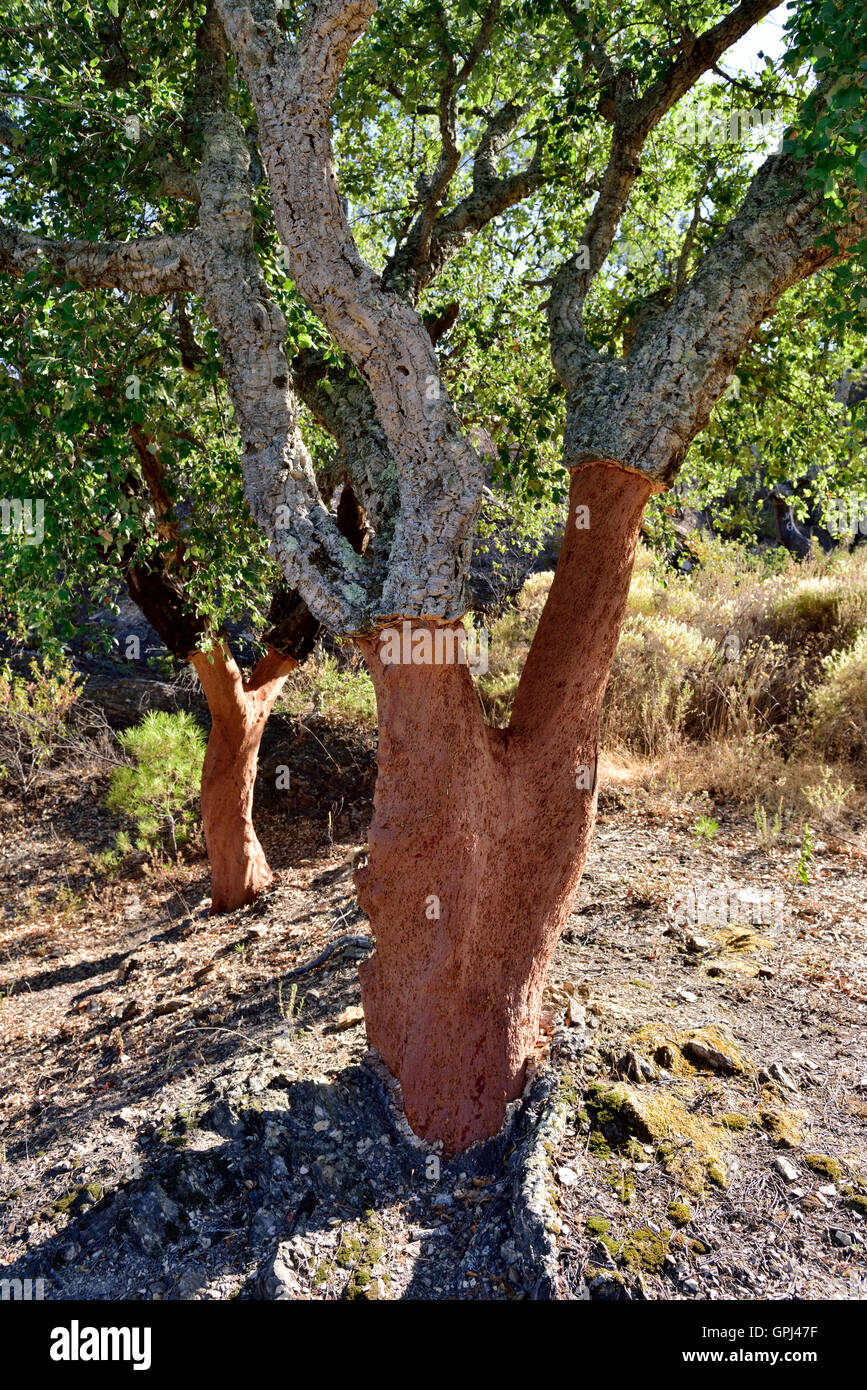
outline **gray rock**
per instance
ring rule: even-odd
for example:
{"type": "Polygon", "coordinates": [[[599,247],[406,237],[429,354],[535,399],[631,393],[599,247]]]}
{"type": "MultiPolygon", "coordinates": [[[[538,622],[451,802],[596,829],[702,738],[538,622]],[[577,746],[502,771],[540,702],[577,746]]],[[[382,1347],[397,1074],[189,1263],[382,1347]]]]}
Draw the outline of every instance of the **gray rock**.
{"type": "Polygon", "coordinates": [[[841,1229],[832,1228],[829,1232],[829,1237],[832,1244],[841,1248],[848,1248],[854,1244],[854,1239],[851,1233],[841,1229]]]}
{"type": "Polygon", "coordinates": [[[180,1237],[185,1222],[180,1208],[168,1195],[160,1183],[150,1182],[138,1193],[135,1203],[130,1205],[126,1213],[126,1225],[130,1235],[139,1245],[145,1254],[149,1254],[159,1247],[180,1237]]]}
{"type": "Polygon", "coordinates": [[[794,1183],[799,1177],[798,1171],[790,1161],[780,1155],[774,1158],[774,1167],[787,1183],[794,1183]]]}
{"type": "Polygon", "coordinates": [[[255,1214],[252,1221],[250,1235],[252,1240],[257,1242],[266,1240],[275,1236],[278,1230],[279,1220],[275,1212],[262,1206],[255,1214]]]}
{"type": "Polygon", "coordinates": [[[788,1090],[794,1093],[798,1091],[797,1084],[786,1070],[778,1063],[776,1062],[770,1065],[769,1071],[771,1078],[788,1090]]]}
{"type": "Polygon", "coordinates": [[[177,1289],[179,1297],[184,1300],[193,1298],[207,1283],[207,1276],[203,1267],[198,1265],[191,1265],[183,1271],[177,1281],[177,1289]]]}
{"type": "Polygon", "coordinates": [[[650,1061],[636,1049],[629,1049],[614,1060],[613,1071],[620,1078],[637,1083],[656,1080],[657,1076],[657,1071],[650,1061]]]}
{"type": "Polygon", "coordinates": [[[580,1056],[587,1048],[589,1040],[586,1033],[576,1028],[557,1028],[553,1036],[551,1046],[552,1053],[555,1057],[572,1058],[580,1056]]]}
{"type": "Polygon", "coordinates": [[[287,1301],[305,1296],[299,1279],[293,1267],[291,1242],[286,1241],[278,1244],[271,1256],[262,1263],[256,1275],[252,1291],[254,1299],[268,1301],[287,1301]]]}

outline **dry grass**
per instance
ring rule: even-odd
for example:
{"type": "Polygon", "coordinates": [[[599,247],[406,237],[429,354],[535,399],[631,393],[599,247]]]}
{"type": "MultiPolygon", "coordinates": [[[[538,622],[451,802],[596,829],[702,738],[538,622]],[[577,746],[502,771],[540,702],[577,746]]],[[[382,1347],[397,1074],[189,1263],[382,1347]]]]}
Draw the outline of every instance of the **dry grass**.
{"type": "MultiPolygon", "coordinates": [[[[762,561],[738,544],[700,541],[700,567],[687,577],[665,568],[647,547],[639,548],[625,620],[606,695],[601,738],[609,756],[636,785],[663,787],[680,794],[700,793],[776,811],[781,803],[799,816],[829,825],[862,803],[867,789],[863,760],[867,749],[867,549],[799,562],[779,551],[762,561]]],[[[488,717],[504,724],[553,575],[534,575],[514,606],[491,630],[489,673],[478,684],[488,717]]]]}

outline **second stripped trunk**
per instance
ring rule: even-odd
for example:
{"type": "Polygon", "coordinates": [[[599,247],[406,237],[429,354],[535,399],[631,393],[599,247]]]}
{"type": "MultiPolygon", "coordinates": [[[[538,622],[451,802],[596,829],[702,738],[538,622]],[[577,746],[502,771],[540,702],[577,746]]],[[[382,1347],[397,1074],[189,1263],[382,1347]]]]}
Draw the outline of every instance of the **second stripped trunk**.
{"type": "Polygon", "coordinates": [[[258,662],[247,683],[230,654],[219,646],[207,655],[197,653],[192,659],[208,701],[212,724],[202,771],[201,798],[202,819],[212,878],[211,911],[215,913],[234,910],[253,901],[273,877],[253,824],[253,797],[262,733],[274,703],[290,671],[298,664],[293,658],[270,652],[258,662]]]}

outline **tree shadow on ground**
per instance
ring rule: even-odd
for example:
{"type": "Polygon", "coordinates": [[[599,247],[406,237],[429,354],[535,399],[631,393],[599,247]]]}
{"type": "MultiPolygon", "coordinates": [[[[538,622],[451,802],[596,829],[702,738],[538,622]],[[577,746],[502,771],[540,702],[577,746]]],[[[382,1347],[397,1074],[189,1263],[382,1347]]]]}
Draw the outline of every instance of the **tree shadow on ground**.
{"type": "MultiPolygon", "coordinates": [[[[7,1140],[7,1156],[11,1162],[49,1145],[61,1131],[71,1136],[91,1132],[126,1107],[147,1103],[149,1108],[157,1106],[173,1083],[202,1072],[205,1066],[225,1064],[249,1051],[259,1052],[270,1047],[279,1015],[280,976],[276,976],[267,991],[258,986],[245,995],[221,1005],[218,1015],[208,1012],[200,1022],[195,1009],[172,1029],[169,1047],[154,1054],[140,1052],[127,1058],[121,1069],[111,1040],[117,1025],[114,1015],[94,1019],[90,1033],[76,1045],[102,1036],[104,1047],[94,1066],[96,1090],[72,1101],[63,1086],[46,1093],[37,1111],[31,1110],[25,1138],[7,1140]]],[[[358,951],[348,957],[337,951],[321,969],[300,978],[293,1027],[314,1027],[330,1032],[342,1011],[361,1000],[357,969],[358,951]],[[315,989],[327,982],[327,990],[315,989]]],[[[183,942],[190,918],[156,922],[130,941],[126,950],[69,968],[59,967],[29,981],[29,988],[37,990],[72,981],[87,986],[75,995],[73,1002],[81,1006],[116,985],[118,972],[147,944],[183,942]]],[[[365,921],[357,911],[341,913],[343,931],[363,934],[365,921]]],[[[149,1013],[133,1020],[140,1030],[148,1028],[149,1013]]],[[[255,918],[257,903],[249,914],[255,918]]]]}
{"type": "Polygon", "coordinates": [[[403,1299],[510,1296],[499,1248],[508,1233],[507,1143],[499,1139],[436,1169],[425,1149],[414,1147],[402,1136],[379,1079],[365,1066],[349,1066],[332,1082],[290,1079],[271,1062],[246,1077],[240,1088],[210,1084],[207,1107],[176,1134],[164,1134],[144,1147],[139,1174],[83,1210],[73,1199],[67,1226],[3,1272],[6,1278],[43,1278],[48,1299],[181,1299],[197,1296],[263,1299],[374,1297],[395,1258],[406,1259],[406,1238],[414,1237],[412,1269],[401,1277],[399,1292],[403,1299]]]}

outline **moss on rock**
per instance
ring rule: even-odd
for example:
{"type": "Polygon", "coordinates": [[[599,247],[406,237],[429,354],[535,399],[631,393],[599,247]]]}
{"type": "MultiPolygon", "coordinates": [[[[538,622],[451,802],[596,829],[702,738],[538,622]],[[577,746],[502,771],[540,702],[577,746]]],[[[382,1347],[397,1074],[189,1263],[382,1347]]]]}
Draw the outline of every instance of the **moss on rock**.
{"type": "Polygon", "coordinates": [[[344,1269],[352,1269],[351,1275],[342,1296],[345,1300],[364,1299],[378,1299],[378,1287],[374,1277],[375,1266],[382,1259],[384,1252],[382,1230],[371,1215],[367,1214],[366,1218],[360,1225],[356,1234],[344,1235],[335,1258],[335,1264],[344,1269]]]}
{"type": "Polygon", "coordinates": [[[682,1030],[663,1023],[643,1027],[632,1035],[632,1040],[649,1052],[657,1064],[676,1076],[691,1076],[697,1071],[718,1071],[734,1074],[748,1074],[752,1069],[732,1039],[719,1028],[713,1025],[691,1030],[682,1030]]]}
{"type": "Polygon", "coordinates": [[[688,1203],[681,1201],[673,1201],[668,1206],[667,1213],[670,1220],[677,1226],[686,1226],[693,1218],[693,1212],[688,1203]]]}
{"type": "Polygon", "coordinates": [[[819,1175],[824,1177],[833,1182],[840,1182],[845,1176],[843,1165],[837,1160],[825,1155],[806,1152],[803,1156],[805,1162],[809,1168],[819,1175]]]}
{"type": "Polygon", "coordinates": [[[759,1116],[762,1127],[780,1147],[797,1148],[802,1142],[804,1127],[807,1117],[804,1110],[790,1110],[774,1107],[768,1107],[761,1110],[759,1116]]]}
{"type": "Polygon", "coordinates": [[[625,1083],[611,1085],[599,1082],[591,1084],[585,1101],[594,1127],[590,1148],[594,1149],[593,1138],[597,1136],[597,1152],[603,1146],[624,1151],[631,1138],[654,1145],[667,1170],[693,1195],[700,1196],[706,1191],[709,1180],[724,1186],[726,1181],[723,1153],[724,1130],[719,1125],[688,1110],[678,1096],[670,1091],[639,1092],[625,1083]]]}

